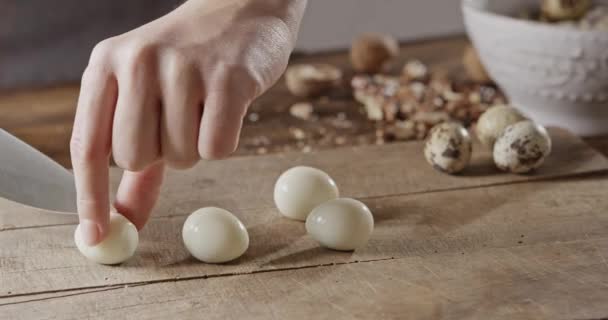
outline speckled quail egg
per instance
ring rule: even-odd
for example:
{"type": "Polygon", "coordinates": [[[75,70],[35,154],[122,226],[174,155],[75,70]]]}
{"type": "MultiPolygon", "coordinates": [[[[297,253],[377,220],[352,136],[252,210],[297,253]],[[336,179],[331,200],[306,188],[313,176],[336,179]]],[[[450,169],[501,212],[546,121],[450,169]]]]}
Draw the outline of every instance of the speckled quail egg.
{"type": "Polygon", "coordinates": [[[122,263],[130,258],[135,253],[139,240],[137,228],[127,219],[123,215],[116,213],[111,213],[109,227],[109,232],[102,242],[94,246],[90,246],[84,243],[80,230],[80,226],[76,228],[74,236],[75,243],[80,252],[87,258],[97,263],[110,265],[122,263]]]}
{"type": "Polygon", "coordinates": [[[591,6],[591,0],[542,0],[541,9],[544,18],[548,19],[552,21],[575,20],[580,18],[585,15],[591,6]]]}
{"type": "Polygon", "coordinates": [[[426,159],[434,168],[447,173],[457,173],[463,170],[468,164],[470,160],[472,151],[472,142],[469,133],[461,124],[454,122],[444,122],[433,127],[425,144],[424,153],[426,159]]]}
{"type": "Polygon", "coordinates": [[[289,218],[297,220],[304,221],[309,214],[315,207],[324,202],[338,197],[339,193],[337,185],[329,175],[323,171],[315,168],[304,166],[297,166],[286,171],[277,179],[274,190],[274,201],[280,213],[289,218]]]}
{"type": "Polygon", "coordinates": [[[189,252],[198,260],[208,263],[224,263],[235,259],[241,256],[247,249],[249,245],[249,238],[247,230],[240,220],[230,212],[221,208],[211,207],[207,207],[196,210],[186,220],[182,229],[182,235],[184,243],[189,252]]]}
{"type": "Polygon", "coordinates": [[[306,229],[309,235],[323,246],[331,249],[343,251],[350,251],[364,246],[370,238],[374,225],[373,215],[367,206],[358,200],[347,198],[341,198],[330,200],[316,207],[310,214],[306,220],[306,229]]]}
{"type": "Polygon", "coordinates": [[[551,139],[544,127],[531,121],[524,121],[508,126],[497,140],[494,146],[493,153],[494,162],[499,169],[516,173],[526,173],[541,166],[545,159],[551,153],[551,139]]]}
{"type": "Polygon", "coordinates": [[[476,134],[481,143],[485,146],[492,148],[496,140],[502,133],[507,126],[527,119],[516,109],[507,105],[497,105],[490,108],[482,114],[478,120],[476,127],[476,134]]]}

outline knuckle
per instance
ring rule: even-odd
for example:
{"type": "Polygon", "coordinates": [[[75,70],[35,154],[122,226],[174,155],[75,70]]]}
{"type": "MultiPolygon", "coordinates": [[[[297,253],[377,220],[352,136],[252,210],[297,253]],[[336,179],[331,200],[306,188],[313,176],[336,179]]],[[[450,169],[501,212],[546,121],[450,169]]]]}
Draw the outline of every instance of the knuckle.
{"type": "Polygon", "coordinates": [[[162,65],[161,63],[162,72],[168,81],[175,81],[179,79],[184,79],[188,77],[194,69],[194,66],[185,54],[177,50],[164,50],[162,57],[162,65]]]}
{"type": "Polygon", "coordinates": [[[136,152],[127,152],[129,153],[121,152],[113,152],[113,157],[114,161],[117,165],[119,167],[125,170],[136,172],[143,170],[152,161],[149,161],[142,156],[141,156],[136,152]]]}
{"type": "Polygon", "coordinates": [[[236,93],[240,94],[240,98],[245,98],[251,100],[257,97],[262,92],[262,81],[260,76],[249,67],[239,64],[220,63],[218,67],[220,71],[219,80],[223,87],[232,94],[236,93]]]}
{"type": "Polygon", "coordinates": [[[135,172],[143,170],[146,166],[146,163],[137,157],[135,156],[116,156],[115,154],[114,158],[114,162],[118,165],[117,166],[125,170],[135,172]]]}
{"type": "Polygon", "coordinates": [[[155,46],[151,44],[139,41],[134,40],[124,44],[120,49],[120,57],[127,69],[138,69],[149,64],[150,60],[154,57],[156,50],[155,46]]]}
{"type": "Polygon", "coordinates": [[[91,53],[89,64],[90,66],[99,67],[104,67],[110,63],[112,59],[113,52],[115,51],[117,46],[116,42],[117,42],[114,38],[110,38],[100,42],[96,44],[91,53]]]}

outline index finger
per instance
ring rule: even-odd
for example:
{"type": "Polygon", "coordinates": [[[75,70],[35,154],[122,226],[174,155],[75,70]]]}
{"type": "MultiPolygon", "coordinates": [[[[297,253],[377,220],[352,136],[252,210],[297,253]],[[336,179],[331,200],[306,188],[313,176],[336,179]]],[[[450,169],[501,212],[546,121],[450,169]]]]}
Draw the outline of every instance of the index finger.
{"type": "Polygon", "coordinates": [[[77,205],[80,222],[79,231],[85,242],[89,245],[94,245],[100,242],[108,232],[110,206],[109,201],[109,161],[112,139],[112,126],[114,110],[118,92],[117,81],[108,69],[87,67],[83,75],[74,126],[70,144],[71,156],[75,178],[77,194],[77,205]]]}

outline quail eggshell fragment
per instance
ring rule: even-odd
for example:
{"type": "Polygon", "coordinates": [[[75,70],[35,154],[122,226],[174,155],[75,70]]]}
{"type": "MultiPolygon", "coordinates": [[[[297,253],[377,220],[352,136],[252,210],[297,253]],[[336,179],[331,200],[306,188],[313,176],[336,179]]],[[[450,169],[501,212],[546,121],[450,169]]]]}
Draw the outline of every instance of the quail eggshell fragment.
{"type": "Polygon", "coordinates": [[[470,160],[472,151],[472,142],[469,133],[461,124],[454,122],[445,122],[433,127],[425,144],[424,153],[426,159],[434,168],[447,173],[457,173],[463,170],[468,164],[470,160]]]}
{"type": "Polygon", "coordinates": [[[274,201],[279,211],[286,217],[297,220],[304,221],[313,209],[320,204],[326,201],[334,199],[339,197],[339,191],[337,186],[333,179],[325,172],[315,168],[303,166],[298,166],[290,169],[281,174],[276,182],[274,190],[274,201]]]}
{"type": "Polygon", "coordinates": [[[94,246],[90,246],[84,243],[80,230],[77,226],[74,236],[75,243],[80,252],[87,258],[97,263],[109,265],[122,263],[130,258],[135,252],[138,245],[138,230],[130,221],[120,214],[113,212],[110,216],[109,233],[103,241],[94,246]]]}
{"type": "Polygon", "coordinates": [[[526,173],[541,166],[545,159],[551,153],[551,139],[544,127],[531,121],[523,121],[507,127],[501,137],[499,137],[494,146],[493,153],[494,162],[499,169],[516,173],[526,173]]]}
{"type": "Polygon", "coordinates": [[[307,218],[306,223],[306,229],[309,235],[323,246],[334,250],[347,251],[352,251],[365,245],[370,237],[374,227],[374,221],[372,213],[367,206],[360,201],[348,198],[341,198],[328,201],[316,207],[307,218]]]}
{"type": "Polygon", "coordinates": [[[238,218],[228,211],[220,208],[212,207],[207,207],[196,210],[188,217],[183,225],[182,236],[185,245],[189,252],[198,260],[208,263],[224,263],[235,259],[239,257],[248,249],[249,243],[249,237],[246,228],[238,218]]]}
{"type": "Polygon", "coordinates": [[[575,20],[580,18],[584,16],[591,6],[592,2],[591,0],[542,0],[541,6],[541,10],[543,17],[551,21],[575,20]]]}
{"type": "Polygon", "coordinates": [[[507,126],[527,119],[516,109],[507,105],[497,105],[490,108],[482,114],[478,120],[476,127],[476,133],[478,138],[482,144],[491,148],[492,148],[496,140],[502,133],[507,126]]]}

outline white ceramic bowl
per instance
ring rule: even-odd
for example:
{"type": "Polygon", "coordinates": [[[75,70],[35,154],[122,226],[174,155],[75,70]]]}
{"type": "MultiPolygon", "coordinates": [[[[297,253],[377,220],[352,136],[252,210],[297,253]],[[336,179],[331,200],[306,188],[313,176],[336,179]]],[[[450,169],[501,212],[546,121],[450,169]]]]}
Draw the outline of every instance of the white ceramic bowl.
{"type": "MultiPolygon", "coordinates": [[[[463,0],[462,7],[467,31],[488,72],[509,98],[512,104],[532,119],[542,124],[560,126],[582,136],[608,134],[608,31],[586,31],[512,18],[516,14],[523,8],[530,7],[539,0],[463,0]]],[[[597,1],[608,5],[608,1],[597,1]]]]}

